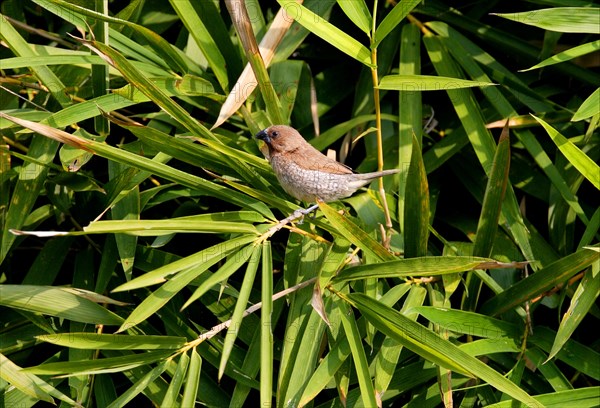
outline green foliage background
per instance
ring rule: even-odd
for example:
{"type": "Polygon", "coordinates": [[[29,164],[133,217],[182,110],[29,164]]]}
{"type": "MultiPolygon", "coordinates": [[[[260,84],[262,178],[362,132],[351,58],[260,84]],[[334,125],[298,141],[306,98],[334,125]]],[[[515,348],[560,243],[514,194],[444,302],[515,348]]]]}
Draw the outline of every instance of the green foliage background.
{"type": "Polygon", "coordinates": [[[600,82],[598,63],[600,9],[586,1],[475,2],[467,5],[441,0],[387,2],[313,0],[297,1],[117,1],[5,0],[1,5],[0,118],[0,401],[6,406],[61,405],[95,407],[132,405],[237,407],[248,406],[399,406],[590,407],[598,405],[600,370],[597,297],[600,291],[598,229],[600,82]],[[359,172],[398,167],[402,171],[341,202],[320,205],[315,217],[277,225],[301,205],[283,192],[252,135],[275,122],[293,125],[319,150],[330,149],[359,172]],[[268,28],[282,6],[286,25],[267,71],[255,42],[279,34],[268,28]],[[248,61],[256,74],[258,89],[236,82],[248,61]],[[231,100],[244,102],[229,115],[223,112],[231,100]]]}

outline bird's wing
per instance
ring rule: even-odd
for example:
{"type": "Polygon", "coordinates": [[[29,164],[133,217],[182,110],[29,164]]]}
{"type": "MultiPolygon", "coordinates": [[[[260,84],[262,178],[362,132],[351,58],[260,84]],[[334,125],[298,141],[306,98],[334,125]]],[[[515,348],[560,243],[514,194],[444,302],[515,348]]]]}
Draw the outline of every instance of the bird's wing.
{"type": "Polygon", "coordinates": [[[307,144],[291,155],[294,162],[305,169],[323,171],[335,174],[352,174],[353,172],[351,168],[341,163],[326,156],[309,144],[307,144]]]}

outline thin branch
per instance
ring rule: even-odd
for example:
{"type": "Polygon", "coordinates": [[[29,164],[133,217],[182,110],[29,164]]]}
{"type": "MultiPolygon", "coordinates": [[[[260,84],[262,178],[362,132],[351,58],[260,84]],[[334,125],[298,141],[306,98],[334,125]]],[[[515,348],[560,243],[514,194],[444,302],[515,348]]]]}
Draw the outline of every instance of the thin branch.
{"type": "MultiPolygon", "coordinates": [[[[186,345],[185,350],[196,346],[204,341],[213,337],[223,330],[228,329],[232,321],[231,319],[213,327],[207,332],[202,334],[195,340],[190,342],[186,345]]],[[[272,295],[272,301],[275,301],[293,292],[308,286],[316,281],[317,277],[315,277],[277,293],[272,295]]],[[[262,308],[262,302],[259,302],[246,309],[243,313],[243,318],[262,308]]]]}

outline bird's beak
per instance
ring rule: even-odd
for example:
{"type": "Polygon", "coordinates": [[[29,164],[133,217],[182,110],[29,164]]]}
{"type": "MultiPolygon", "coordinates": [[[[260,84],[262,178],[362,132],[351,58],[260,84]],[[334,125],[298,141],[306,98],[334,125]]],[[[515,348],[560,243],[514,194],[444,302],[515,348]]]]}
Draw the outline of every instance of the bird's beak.
{"type": "Polygon", "coordinates": [[[266,131],[266,129],[264,129],[257,133],[256,136],[257,139],[262,140],[268,144],[269,144],[271,140],[266,131]]]}

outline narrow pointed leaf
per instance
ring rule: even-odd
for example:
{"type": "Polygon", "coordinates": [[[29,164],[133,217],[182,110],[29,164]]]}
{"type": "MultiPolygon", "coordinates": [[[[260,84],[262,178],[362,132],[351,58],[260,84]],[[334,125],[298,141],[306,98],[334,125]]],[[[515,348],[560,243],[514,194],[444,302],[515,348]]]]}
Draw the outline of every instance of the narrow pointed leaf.
{"type": "Polygon", "coordinates": [[[262,268],[261,272],[262,278],[261,288],[262,294],[261,322],[260,373],[260,396],[261,406],[271,406],[272,402],[273,366],[274,365],[273,350],[273,324],[272,320],[273,310],[273,302],[272,298],[273,290],[273,270],[271,249],[271,245],[270,241],[264,241],[262,245],[262,268]]]}
{"type": "Polygon", "coordinates": [[[564,314],[561,321],[551,350],[548,356],[548,360],[552,359],[556,354],[562,350],[564,344],[566,343],[592,307],[600,294],[600,270],[599,272],[597,263],[595,268],[594,266],[586,272],[584,277],[577,288],[572,298],[568,309],[564,314]]]}
{"type": "Polygon", "coordinates": [[[393,90],[413,92],[420,91],[431,91],[477,87],[491,86],[496,84],[489,82],[465,80],[465,79],[438,76],[418,75],[405,75],[396,74],[384,76],[380,81],[379,89],[393,90]]]}
{"type": "Polygon", "coordinates": [[[97,349],[120,350],[130,350],[177,349],[181,347],[185,344],[185,338],[181,337],[150,335],[130,335],[108,334],[86,333],[70,333],[66,334],[59,333],[55,334],[36,336],[36,338],[50,343],[62,346],[80,349],[97,349]]]}
{"type": "Polygon", "coordinates": [[[179,392],[184,381],[186,377],[188,366],[190,359],[187,353],[182,353],[179,358],[176,370],[169,384],[169,388],[168,388],[162,401],[161,406],[168,407],[175,406],[177,400],[179,396],[179,392]]]}
{"type": "Polygon", "coordinates": [[[338,0],[337,2],[341,8],[351,21],[355,24],[364,32],[369,36],[371,29],[371,24],[372,18],[368,8],[367,7],[364,0],[338,0]]]}
{"type": "Polygon", "coordinates": [[[498,389],[527,404],[535,404],[537,401],[516,385],[478,359],[468,355],[453,344],[421,325],[407,318],[397,311],[359,293],[354,293],[346,296],[350,303],[355,307],[373,324],[387,335],[394,338],[406,347],[425,358],[435,363],[451,370],[476,376],[498,389]]]}
{"type": "Polygon", "coordinates": [[[96,303],[86,298],[75,294],[68,290],[56,287],[27,285],[0,285],[0,305],[21,310],[36,312],[80,322],[86,323],[112,325],[119,325],[123,321],[121,317],[108,310],[96,303]]]}
{"type": "Polygon", "coordinates": [[[89,360],[58,362],[46,363],[24,369],[24,371],[36,374],[45,375],[60,375],[71,376],[89,373],[87,374],[111,373],[125,371],[143,365],[150,364],[163,359],[170,355],[172,351],[151,351],[134,354],[89,360]]]}
{"type": "Polygon", "coordinates": [[[126,319],[117,332],[121,332],[135,326],[145,320],[161,308],[173,297],[189,284],[193,280],[203,273],[210,267],[231,253],[237,252],[238,248],[233,245],[220,253],[213,254],[207,259],[200,259],[200,263],[179,273],[165,283],[142,301],[130,315],[126,319]]]}
{"type": "MultiPolygon", "coordinates": [[[[561,284],[575,274],[600,259],[600,255],[596,250],[590,249],[582,249],[552,263],[524,279],[516,283],[506,290],[500,293],[483,304],[481,312],[488,315],[497,315],[513,308],[548,290],[557,285],[561,284]]],[[[598,245],[592,247],[597,249],[598,245]]]]}
{"type": "Polygon", "coordinates": [[[182,399],[181,404],[182,407],[192,407],[196,405],[196,400],[200,385],[199,387],[202,363],[202,359],[194,347],[191,353],[189,366],[182,399]]]}
{"type": "Polygon", "coordinates": [[[374,45],[376,47],[405,17],[422,1],[418,0],[401,0],[400,2],[396,3],[391,11],[386,16],[376,29],[374,45]]]}
{"type": "Polygon", "coordinates": [[[371,66],[371,53],[367,48],[355,39],[315,13],[301,5],[297,4],[295,0],[278,0],[279,4],[285,9],[288,15],[300,24],[313,33],[348,55],[368,66],[371,66]]]}
{"type": "Polygon", "coordinates": [[[227,241],[225,241],[198,252],[197,253],[162,266],[152,271],[138,277],[113,289],[114,292],[136,289],[165,282],[167,277],[188,269],[200,266],[205,263],[215,263],[219,260],[244,246],[255,239],[247,235],[227,241]]]}
{"type": "Polygon", "coordinates": [[[508,182],[508,176],[510,161],[510,150],[509,129],[506,125],[500,137],[491,170],[490,172],[477,229],[477,233],[473,250],[473,255],[485,257],[490,256],[493,248],[494,241],[498,227],[498,221],[500,216],[505,193],[508,182]]]}
{"type": "Polygon", "coordinates": [[[343,234],[345,238],[377,259],[382,260],[393,260],[397,259],[378,242],[372,238],[349,219],[341,215],[327,204],[320,202],[319,207],[334,227],[343,234]]]}
{"type": "MultiPolygon", "coordinates": [[[[175,67],[181,72],[187,72],[187,66],[180,56],[168,42],[154,32],[144,26],[133,23],[90,10],[73,3],[61,0],[36,0],[36,2],[45,8],[60,16],[72,16],[77,18],[80,16],[90,17],[94,19],[111,23],[124,25],[134,30],[146,39],[148,43],[158,55],[167,62],[165,67],[175,67]]],[[[85,30],[88,25],[81,23],[79,25],[81,29],[85,30]]]]}
{"type": "Polygon", "coordinates": [[[495,15],[524,24],[535,26],[546,30],[569,33],[587,33],[600,34],[600,26],[597,21],[600,21],[600,9],[595,7],[555,7],[546,9],[533,10],[525,12],[515,13],[492,13],[495,15]]]}
{"type": "Polygon", "coordinates": [[[572,121],[577,121],[589,118],[600,113],[600,88],[597,88],[580,106],[577,111],[573,116],[572,121]]]}
{"type": "Polygon", "coordinates": [[[234,344],[241,326],[244,312],[248,306],[248,302],[258,267],[262,247],[257,245],[255,247],[247,267],[240,291],[231,319],[231,323],[224,340],[223,349],[219,365],[219,379],[223,374],[230,355],[233,349],[234,344]]]}
{"type": "Polygon", "coordinates": [[[22,369],[2,354],[0,354],[0,378],[18,389],[25,394],[30,396],[38,400],[54,403],[54,401],[52,397],[38,386],[31,373],[25,373],[20,370],[22,369]]]}
{"type": "Polygon", "coordinates": [[[527,71],[537,69],[544,67],[549,66],[573,59],[596,51],[600,49],[600,39],[595,41],[591,42],[574,47],[567,50],[559,53],[527,69],[522,71],[527,71]]]}
{"type": "Polygon", "coordinates": [[[494,263],[493,259],[467,256],[445,257],[420,257],[403,259],[376,264],[371,264],[361,265],[345,269],[332,279],[333,282],[340,282],[371,278],[403,277],[414,276],[433,276],[456,273],[485,267],[494,263]]]}
{"type": "Polygon", "coordinates": [[[594,161],[560,133],[545,121],[534,116],[535,119],[542,125],[558,148],[572,165],[587,179],[590,181],[595,188],[600,190],[600,167],[594,161]]]}
{"type": "Polygon", "coordinates": [[[146,390],[146,388],[162,374],[166,370],[167,366],[167,362],[163,361],[141,378],[132,385],[128,390],[124,392],[106,408],[112,408],[123,407],[138,395],[146,390]]]}
{"type": "Polygon", "coordinates": [[[422,256],[427,255],[427,244],[429,233],[429,188],[420,146],[416,138],[413,134],[412,141],[412,152],[406,182],[404,216],[404,228],[405,242],[404,253],[406,258],[422,256]]]}
{"type": "Polygon", "coordinates": [[[372,382],[369,373],[368,365],[363,344],[354,315],[345,303],[340,303],[342,322],[349,346],[352,354],[364,406],[369,407],[374,407],[378,405],[375,398],[375,394],[372,382]]]}

